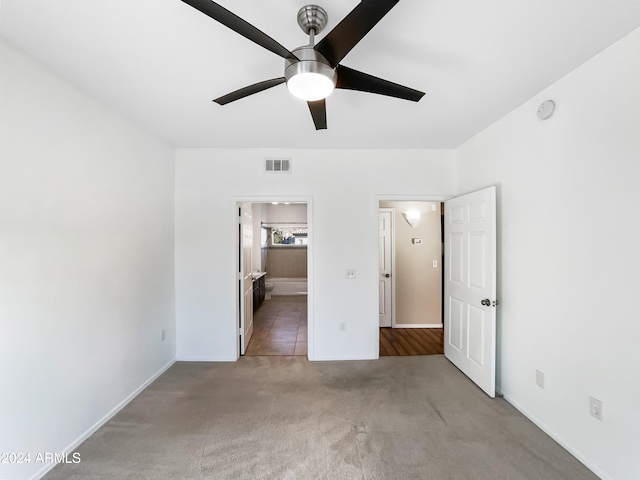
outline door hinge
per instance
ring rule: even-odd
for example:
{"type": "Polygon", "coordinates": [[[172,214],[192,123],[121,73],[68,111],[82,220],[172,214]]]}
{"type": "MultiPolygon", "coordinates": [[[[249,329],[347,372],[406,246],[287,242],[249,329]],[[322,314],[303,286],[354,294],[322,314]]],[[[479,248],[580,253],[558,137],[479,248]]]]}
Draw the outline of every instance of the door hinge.
{"type": "Polygon", "coordinates": [[[238,272],[238,278],[236,279],[241,280],[243,279],[243,275],[242,272],[238,272]]]}

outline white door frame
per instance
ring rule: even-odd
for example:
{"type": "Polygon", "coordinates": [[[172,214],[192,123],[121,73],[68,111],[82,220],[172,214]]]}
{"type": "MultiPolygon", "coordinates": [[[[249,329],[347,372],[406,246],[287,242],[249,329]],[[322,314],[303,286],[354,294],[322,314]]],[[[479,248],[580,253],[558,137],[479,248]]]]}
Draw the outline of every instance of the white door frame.
{"type": "MultiPolygon", "coordinates": [[[[454,197],[454,195],[411,195],[389,194],[378,194],[374,196],[375,200],[376,222],[375,221],[376,230],[375,234],[377,239],[379,234],[379,223],[378,221],[380,208],[380,202],[389,201],[413,201],[436,202],[444,202],[449,199],[454,197]]],[[[395,297],[395,250],[392,254],[394,271],[392,274],[392,307],[393,309],[392,326],[395,326],[395,308],[396,304],[395,297]]],[[[378,324],[376,339],[376,358],[379,358],[379,341],[380,329],[378,324]]],[[[379,256],[377,256],[376,259],[376,265],[378,265],[379,256]]],[[[392,235],[394,236],[394,245],[395,243],[395,230],[392,235]]],[[[379,254],[376,249],[376,255],[379,254]]]]}
{"type": "MultiPolygon", "coordinates": [[[[313,314],[314,310],[313,265],[314,252],[313,227],[313,196],[306,196],[277,195],[279,196],[232,196],[233,206],[231,210],[234,231],[236,232],[235,245],[235,258],[237,259],[240,254],[241,239],[237,225],[238,221],[238,204],[245,203],[260,203],[269,204],[273,202],[289,202],[306,203],[307,207],[308,247],[307,245],[307,296],[308,352],[307,356],[309,360],[315,360],[314,347],[314,319],[313,314]]],[[[234,268],[233,274],[236,296],[236,313],[232,320],[236,334],[234,341],[236,352],[236,359],[240,359],[240,347],[238,339],[238,328],[240,311],[239,308],[239,290],[237,287],[237,261],[233,260],[234,268]]]]}

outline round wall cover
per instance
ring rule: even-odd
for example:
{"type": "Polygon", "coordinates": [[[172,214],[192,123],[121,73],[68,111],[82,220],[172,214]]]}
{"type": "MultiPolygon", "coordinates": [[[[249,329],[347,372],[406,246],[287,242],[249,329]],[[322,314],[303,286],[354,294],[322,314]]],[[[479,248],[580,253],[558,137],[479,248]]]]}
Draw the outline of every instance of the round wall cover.
{"type": "Polygon", "coordinates": [[[549,118],[553,115],[555,108],[555,102],[552,100],[547,100],[541,104],[538,109],[537,114],[538,118],[545,120],[549,118]]]}

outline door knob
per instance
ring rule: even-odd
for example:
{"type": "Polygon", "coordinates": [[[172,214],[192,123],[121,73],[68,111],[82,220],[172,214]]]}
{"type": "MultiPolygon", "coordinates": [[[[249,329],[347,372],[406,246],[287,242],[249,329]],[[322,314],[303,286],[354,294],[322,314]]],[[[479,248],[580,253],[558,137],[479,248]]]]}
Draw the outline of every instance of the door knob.
{"type": "Polygon", "coordinates": [[[386,273],[388,274],[385,274],[386,279],[387,278],[390,278],[390,274],[386,273]]]}
{"type": "Polygon", "coordinates": [[[481,299],[481,304],[485,306],[490,306],[491,304],[490,300],[488,299],[483,299],[482,301],[481,299]]]}

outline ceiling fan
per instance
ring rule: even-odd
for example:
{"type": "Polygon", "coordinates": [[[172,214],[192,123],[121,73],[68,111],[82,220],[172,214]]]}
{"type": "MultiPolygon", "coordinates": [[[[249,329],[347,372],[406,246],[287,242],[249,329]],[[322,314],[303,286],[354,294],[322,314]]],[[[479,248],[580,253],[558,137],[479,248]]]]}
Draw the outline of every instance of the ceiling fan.
{"type": "Polygon", "coordinates": [[[315,126],[316,130],[327,129],[325,98],[336,88],[363,91],[418,102],[425,93],[343,66],[340,62],[357,43],[397,4],[400,0],[363,0],[332,30],[315,45],[315,35],[320,33],[326,25],[328,17],[326,11],[317,5],[308,5],[301,8],[298,13],[298,25],[309,37],[309,44],[290,51],[273,39],[252,25],[218,4],[210,0],[181,0],[184,2],[257,44],[285,59],[284,76],[263,81],[240,89],[215,99],[216,104],[224,105],[281,84],[285,82],[292,95],[307,101],[315,126]]]}

